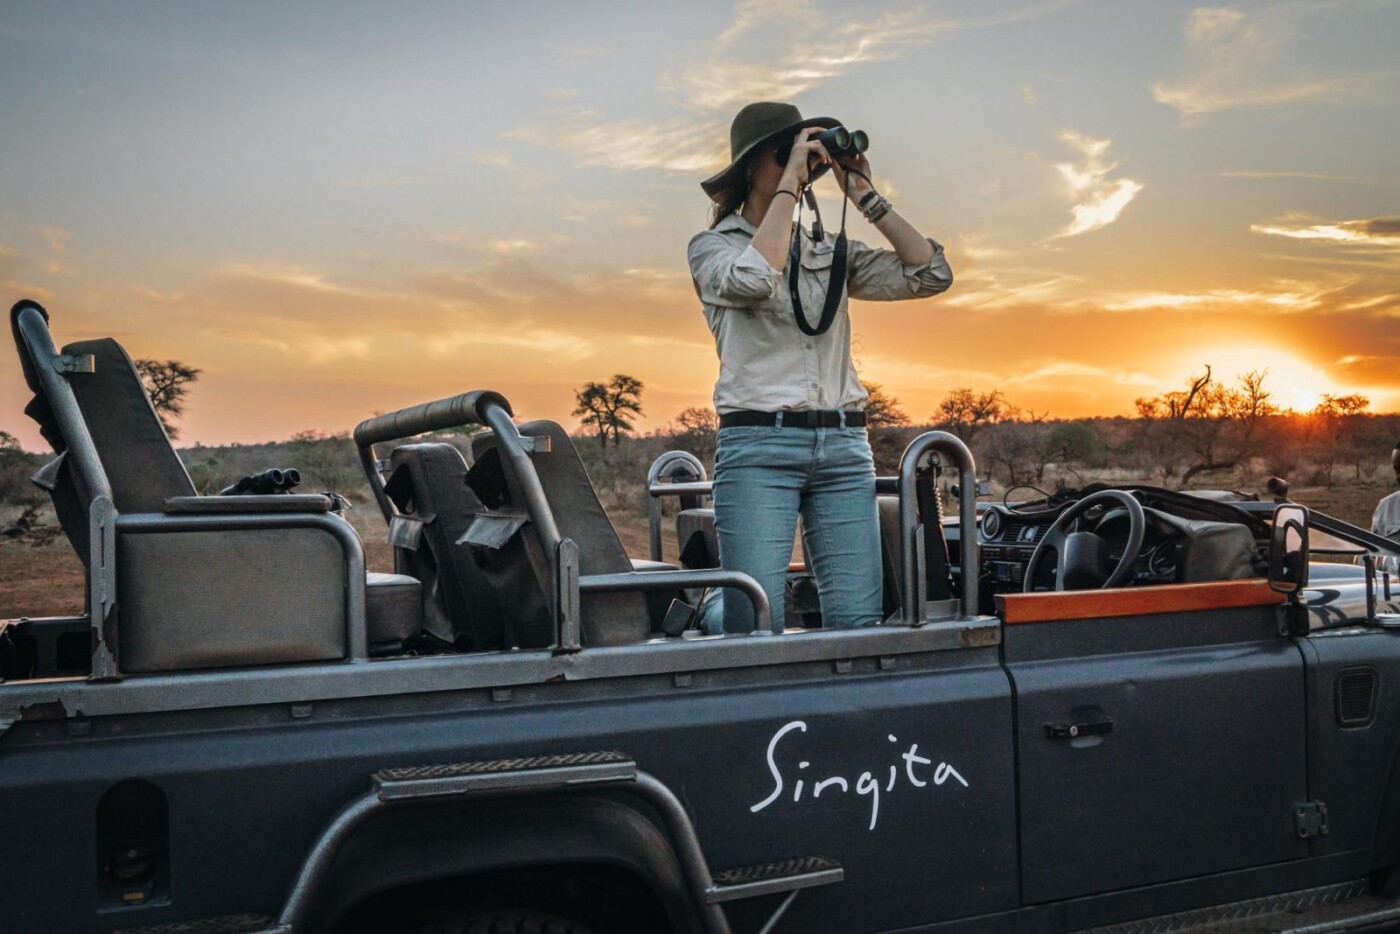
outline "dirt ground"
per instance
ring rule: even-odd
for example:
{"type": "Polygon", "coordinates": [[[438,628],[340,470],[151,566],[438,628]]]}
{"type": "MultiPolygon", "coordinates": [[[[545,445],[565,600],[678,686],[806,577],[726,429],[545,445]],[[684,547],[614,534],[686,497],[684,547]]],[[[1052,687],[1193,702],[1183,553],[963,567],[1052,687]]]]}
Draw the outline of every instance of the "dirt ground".
{"type": "MultiPolygon", "coordinates": [[[[22,541],[0,539],[0,619],[78,614],[83,611],[83,569],[68,541],[60,536],[47,545],[35,546],[22,541]]],[[[1300,488],[1292,491],[1295,500],[1368,529],[1375,503],[1391,488],[1375,485],[1300,488]]],[[[392,571],[392,550],[385,540],[384,524],[373,507],[365,505],[352,510],[351,516],[364,541],[369,570],[392,571]]],[[[648,556],[648,531],[646,513],[629,511],[612,515],[625,548],[634,557],[648,556]]],[[[664,536],[667,559],[674,559],[674,534],[664,536]]],[[[43,520],[52,525],[55,521],[52,512],[47,512],[43,520]]],[[[666,522],[667,531],[674,529],[670,521],[666,522]]]]}

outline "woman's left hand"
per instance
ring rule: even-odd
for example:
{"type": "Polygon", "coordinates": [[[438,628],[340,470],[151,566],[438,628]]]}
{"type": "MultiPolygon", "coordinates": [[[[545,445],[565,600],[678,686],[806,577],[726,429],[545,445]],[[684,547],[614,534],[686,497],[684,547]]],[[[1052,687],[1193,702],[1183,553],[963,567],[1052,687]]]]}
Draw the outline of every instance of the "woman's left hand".
{"type": "Polygon", "coordinates": [[[872,185],[866,180],[873,177],[869,161],[863,152],[852,157],[847,157],[832,161],[831,170],[837,183],[852,201],[856,203],[873,189],[872,185]],[[844,170],[849,167],[856,171],[848,173],[844,170]],[[849,173],[849,188],[847,186],[847,178],[849,173]]]}

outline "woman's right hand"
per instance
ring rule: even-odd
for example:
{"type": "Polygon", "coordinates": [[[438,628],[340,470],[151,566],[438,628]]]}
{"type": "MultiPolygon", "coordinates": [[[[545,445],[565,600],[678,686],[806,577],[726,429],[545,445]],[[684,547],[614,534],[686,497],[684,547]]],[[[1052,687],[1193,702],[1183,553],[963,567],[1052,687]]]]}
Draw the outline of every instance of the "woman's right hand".
{"type": "Polygon", "coordinates": [[[832,158],[822,144],[814,139],[824,131],[822,127],[809,127],[802,130],[796,135],[789,159],[784,172],[781,186],[798,193],[807,185],[814,165],[831,164],[832,158]]]}

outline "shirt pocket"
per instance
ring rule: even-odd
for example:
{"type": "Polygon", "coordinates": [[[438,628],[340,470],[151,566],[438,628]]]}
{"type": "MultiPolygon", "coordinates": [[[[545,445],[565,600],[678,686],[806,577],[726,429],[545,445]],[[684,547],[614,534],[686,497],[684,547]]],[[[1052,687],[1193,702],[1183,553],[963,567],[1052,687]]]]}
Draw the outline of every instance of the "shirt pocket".
{"type": "Polygon", "coordinates": [[[804,269],[817,273],[831,270],[835,253],[834,249],[820,252],[808,250],[803,253],[800,262],[804,269]]]}

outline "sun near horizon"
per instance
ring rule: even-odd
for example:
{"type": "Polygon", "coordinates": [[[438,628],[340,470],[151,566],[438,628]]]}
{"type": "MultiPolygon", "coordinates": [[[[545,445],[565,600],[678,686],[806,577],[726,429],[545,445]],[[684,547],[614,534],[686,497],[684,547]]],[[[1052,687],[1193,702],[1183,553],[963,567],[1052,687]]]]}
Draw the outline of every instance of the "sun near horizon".
{"type": "MultiPolygon", "coordinates": [[[[0,25],[0,294],[43,302],[59,342],[111,334],[136,357],[179,360],[202,370],[181,423],[181,443],[260,442],[306,430],[345,431],[370,414],[481,387],[504,392],[520,414],[568,423],[577,386],[624,372],[644,382],[642,431],[664,427],[683,407],[708,405],[717,360],[685,267],[685,244],[707,219],[698,181],[728,161],[728,120],[748,100],[781,99],[868,131],[878,187],[923,230],[945,244],[956,278],[950,292],[927,302],[851,306],[859,368],[922,423],[951,388],[1000,389],[1015,406],[1061,418],[1133,414],[1134,399],[1180,388],[1206,365],[1224,382],[1264,369],[1276,404],[1302,413],[1328,395],[1365,394],[1374,412],[1400,410],[1400,92],[1389,39],[1400,30],[1400,7],[1360,0],[1323,4],[1026,2],[850,5],[744,1],[695,9],[563,4],[483,9],[429,1],[376,9],[337,5],[14,4],[0,25]]],[[[28,395],[13,356],[0,372],[0,426],[32,450],[43,445],[21,411],[28,395]]],[[[829,225],[840,209],[833,183],[817,185],[829,225]]],[[[853,211],[851,236],[882,242],[853,211]]]]}

